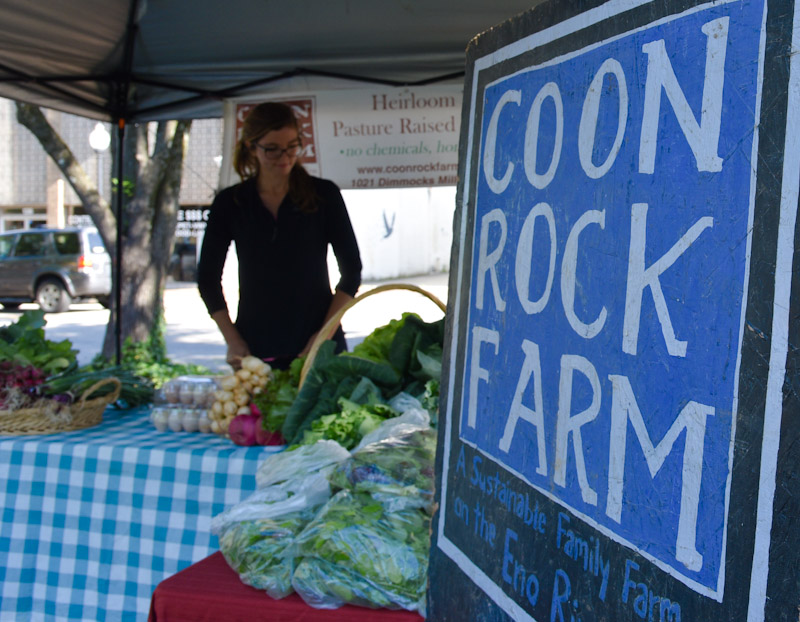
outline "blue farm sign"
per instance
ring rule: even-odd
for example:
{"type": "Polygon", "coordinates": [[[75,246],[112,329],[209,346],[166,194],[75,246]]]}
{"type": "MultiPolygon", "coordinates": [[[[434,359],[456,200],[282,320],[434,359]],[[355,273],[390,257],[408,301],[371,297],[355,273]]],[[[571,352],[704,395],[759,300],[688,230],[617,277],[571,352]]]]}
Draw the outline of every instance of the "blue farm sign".
{"type": "Polygon", "coordinates": [[[475,59],[465,98],[472,109],[462,131],[461,234],[455,297],[460,305],[452,326],[450,385],[444,416],[443,452],[437,546],[512,619],[589,620],[600,610],[652,620],[680,620],[697,596],[716,606],[725,602],[732,489],[758,178],[757,171],[768,12],[765,0],[738,0],[647,11],[643,2],[611,2],[562,20],[475,59]]]}
{"type": "MultiPolygon", "coordinates": [[[[733,11],[731,4],[712,7],[630,35],[547,66],[508,76],[486,87],[472,265],[465,383],[460,438],[590,521],[711,594],[720,590],[738,362],[742,327],[754,177],[752,165],[757,104],[759,34],[757,5],[733,11]],[[749,89],[724,89],[725,79],[749,89]],[[643,506],[660,509],[643,515],[635,510],[643,506]],[[732,29],[737,33],[735,46],[727,44],[732,29]],[[705,64],[696,60],[705,49],[705,64]]],[[[468,466],[489,475],[487,461],[468,466]]]]}

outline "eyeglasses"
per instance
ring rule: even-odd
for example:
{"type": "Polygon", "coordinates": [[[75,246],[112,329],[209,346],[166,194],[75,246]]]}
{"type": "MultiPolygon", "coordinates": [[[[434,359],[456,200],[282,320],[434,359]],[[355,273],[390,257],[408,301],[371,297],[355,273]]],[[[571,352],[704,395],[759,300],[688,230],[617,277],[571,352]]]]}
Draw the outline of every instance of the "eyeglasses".
{"type": "Polygon", "coordinates": [[[300,152],[302,148],[302,145],[298,143],[291,145],[285,148],[281,148],[272,145],[264,146],[254,141],[252,144],[263,151],[267,159],[272,160],[277,160],[281,158],[285,152],[290,158],[296,157],[300,152]]]}

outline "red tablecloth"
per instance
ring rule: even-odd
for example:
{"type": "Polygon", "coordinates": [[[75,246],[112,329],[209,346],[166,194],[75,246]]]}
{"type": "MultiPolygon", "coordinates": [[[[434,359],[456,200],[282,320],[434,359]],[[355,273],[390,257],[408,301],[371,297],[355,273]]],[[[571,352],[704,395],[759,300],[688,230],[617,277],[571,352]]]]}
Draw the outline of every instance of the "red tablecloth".
{"type": "Polygon", "coordinates": [[[279,600],[272,599],[263,592],[242,583],[237,574],[229,567],[220,551],[186,568],[158,584],[152,596],[149,622],[315,622],[422,622],[423,618],[417,613],[402,610],[372,609],[348,605],[332,610],[314,609],[305,604],[296,593],[279,600]]]}

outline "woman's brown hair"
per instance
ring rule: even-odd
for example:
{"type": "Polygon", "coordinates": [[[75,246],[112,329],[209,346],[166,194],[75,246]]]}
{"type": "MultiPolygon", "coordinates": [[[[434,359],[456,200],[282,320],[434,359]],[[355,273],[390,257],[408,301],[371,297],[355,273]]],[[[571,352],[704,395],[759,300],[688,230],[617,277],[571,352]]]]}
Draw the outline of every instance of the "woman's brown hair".
{"type": "MultiPolygon", "coordinates": [[[[244,120],[240,137],[234,149],[233,160],[233,167],[243,180],[258,176],[258,161],[253,152],[252,145],[269,132],[290,127],[298,131],[298,139],[302,140],[296,118],[288,105],[276,102],[267,102],[258,105],[249,112],[244,120]]],[[[309,175],[302,165],[296,162],[289,175],[289,197],[303,211],[315,211],[317,199],[309,175]]]]}

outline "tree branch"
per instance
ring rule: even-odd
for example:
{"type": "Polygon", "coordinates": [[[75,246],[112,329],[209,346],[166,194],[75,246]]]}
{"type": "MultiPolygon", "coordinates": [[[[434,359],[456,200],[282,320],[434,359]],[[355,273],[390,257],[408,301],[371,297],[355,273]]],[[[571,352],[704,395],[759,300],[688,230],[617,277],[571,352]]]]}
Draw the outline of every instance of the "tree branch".
{"type": "Polygon", "coordinates": [[[97,227],[109,253],[114,256],[116,241],[116,232],[115,219],[108,204],[98,193],[96,186],[92,182],[71,151],[52,127],[38,106],[20,102],[16,102],[18,122],[29,130],[37,139],[45,151],[50,156],[78,196],[85,209],[97,227]]]}

